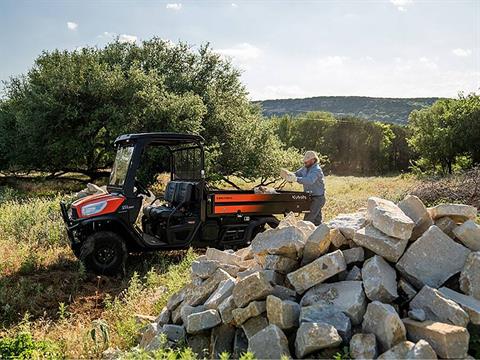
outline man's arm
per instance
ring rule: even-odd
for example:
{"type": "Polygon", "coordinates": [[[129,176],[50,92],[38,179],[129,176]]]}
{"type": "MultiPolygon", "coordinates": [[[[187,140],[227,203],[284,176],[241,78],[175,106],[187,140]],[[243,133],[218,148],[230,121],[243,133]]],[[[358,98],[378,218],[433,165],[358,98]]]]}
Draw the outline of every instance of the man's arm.
{"type": "Polygon", "coordinates": [[[314,184],[317,179],[321,176],[323,176],[323,174],[320,168],[312,168],[307,175],[303,177],[298,177],[297,175],[297,182],[301,184],[307,185],[311,185],[314,184]]]}
{"type": "Polygon", "coordinates": [[[294,172],[294,173],[296,177],[300,177],[302,174],[304,167],[302,167],[300,168],[294,172]]]}

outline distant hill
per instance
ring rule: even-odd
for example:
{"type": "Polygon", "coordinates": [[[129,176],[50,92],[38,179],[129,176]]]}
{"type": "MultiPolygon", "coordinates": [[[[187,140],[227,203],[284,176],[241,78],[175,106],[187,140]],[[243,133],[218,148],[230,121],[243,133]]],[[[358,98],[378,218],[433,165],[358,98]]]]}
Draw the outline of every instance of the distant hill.
{"type": "Polygon", "coordinates": [[[260,101],[254,102],[261,105],[265,116],[280,115],[288,114],[297,115],[302,112],[315,111],[325,111],[330,112],[337,116],[351,115],[371,120],[400,124],[406,124],[411,111],[417,109],[432,105],[438,98],[385,98],[350,96],[320,96],[318,97],[291,99],[281,99],[260,101]]]}

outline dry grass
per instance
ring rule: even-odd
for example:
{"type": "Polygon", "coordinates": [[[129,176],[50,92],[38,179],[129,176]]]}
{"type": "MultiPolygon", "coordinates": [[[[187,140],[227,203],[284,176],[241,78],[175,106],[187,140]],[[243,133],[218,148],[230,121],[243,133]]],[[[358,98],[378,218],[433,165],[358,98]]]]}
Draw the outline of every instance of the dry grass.
{"type": "MultiPolygon", "coordinates": [[[[60,346],[64,355],[69,358],[95,358],[108,346],[128,348],[136,342],[136,335],[140,325],[135,322],[135,313],[156,315],[165,303],[168,296],[188,281],[188,269],[191,262],[197,255],[193,252],[173,252],[133,256],[128,264],[129,272],[125,278],[98,277],[87,273],[70,252],[59,213],[58,202],[61,196],[50,193],[49,197],[25,198],[24,194],[4,190],[0,195],[0,338],[4,335],[13,336],[23,329],[28,329],[36,339],[51,340],[60,346]],[[91,336],[94,327],[96,336],[91,336]],[[108,334],[106,340],[102,334],[108,334]]],[[[327,190],[327,201],[324,214],[327,220],[339,213],[354,211],[364,206],[368,197],[374,195],[398,200],[419,182],[410,177],[397,177],[365,178],[328,176],[326,180],[327,190]]],[[[42,187],[42,195],[46,195],[49,190],[42,187]]],[[[296,190],[300,190],[300,186],[293,186],[296,190]]],[[[251,184],[243,184],[247,189],[251,184]]]]}

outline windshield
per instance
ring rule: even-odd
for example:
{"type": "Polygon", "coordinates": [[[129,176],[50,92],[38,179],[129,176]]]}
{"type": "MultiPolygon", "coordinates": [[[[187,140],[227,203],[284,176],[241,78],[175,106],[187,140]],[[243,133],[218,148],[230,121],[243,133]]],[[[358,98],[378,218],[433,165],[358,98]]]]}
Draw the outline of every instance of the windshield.
{"type": "Polygon", "coordinates": [[[131,159],[133,152],[133,146],[125,146],[118,149],[112,169],[110,177],[109,185],[114,186],[123,186],[131,159]]]}

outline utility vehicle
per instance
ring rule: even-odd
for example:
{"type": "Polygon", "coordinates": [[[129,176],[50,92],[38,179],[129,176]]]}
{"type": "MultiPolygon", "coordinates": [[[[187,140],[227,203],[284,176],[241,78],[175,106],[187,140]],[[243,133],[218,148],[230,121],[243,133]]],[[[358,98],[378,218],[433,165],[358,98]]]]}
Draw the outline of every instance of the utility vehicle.
{"type": "Polygon", "coordinates": [[[255,235],[265,229],[266,225],[276,228],[278,221],[274,215],[290,212],[303,212],[308,210],[311,202],[310,195],[303,192],[279,191],[274,194],[256,193],[252,190],[221,190],[210,187],[206,180],[205,165],[204,139],[197,134],[159,133],[123,134],[115,140],[116,155],[107,187],[107,194],[91,195],[68,204],[62,201],[61,208],[73,252],[85,265],[88,269],[101,274],[115,274],[123,269],[128,253],[201,247],[236,248],[248,245],[255,235]],[[164,147],[170,164],[164,167],[170,169],[170,178],[163,196],[144,206],[144,199],[153,195],[137,177],[146,150],[152,147],[164,147]]]}

